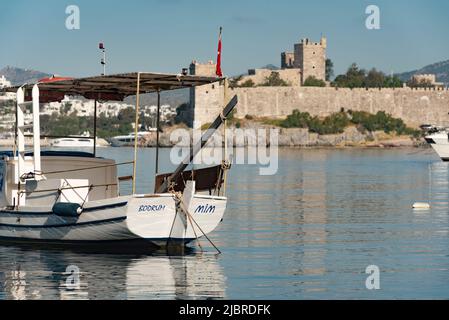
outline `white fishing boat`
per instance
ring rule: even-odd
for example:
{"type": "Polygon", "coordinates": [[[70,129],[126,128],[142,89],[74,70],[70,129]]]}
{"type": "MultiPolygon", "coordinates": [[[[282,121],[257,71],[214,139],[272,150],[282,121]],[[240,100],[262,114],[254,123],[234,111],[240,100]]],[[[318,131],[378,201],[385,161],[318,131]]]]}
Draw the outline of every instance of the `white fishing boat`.
{"type": "MultiPolygon", "coordinates": [[[[134,133],[127,134],[129,135],[116,136],[110,139],[111,145],[113,147],[134,146],[136,134],[134,133]]],[[[146,132],[138,132],[137,135],[138,139],[138,143],[140,142],[146,137],[152,133],[148,131],[144,131],[146,132]]]]}
{"type": "Polygon", "coordinates": [[[86,138],[67,137],[69,138],[66,138],[56,139],[50,142],[51,147],[64,148],[92,148],[94,143],[93,144],[93,140],[86,138]]]}
{"type": "MultiPolygon", "coordinates": [[[[154,193],[136,194],[137,140],[134,145],[134,158],[128,162],[117,164],[114,160],[97,157],[94,143],[93,153],[71,152],[41,152],[40,139],[46,136],[40,135],[39,114],[39,103],[58,101],[66,95],[81,95],[87,98],[96,100],[123,100],[126,96],[136,95],[136,123],[139,117],[139,98],[142,94],[191,87],[223,80],[219,78],[148,73],[139,72],[116,75],[42,82],[33,86],[27,85],[17,88],[17,124],[14,150],[0,154],[0,242],[18,242],[84,246],[97,245],[103,247],[110,243],[117,248],[130,245],[134,248],[138,245],[160,247],[186,244],[201,237],[207,237],[221,222],[226,208],[227,200],[222,189],[228,164],[194,171],[185,171],[191,161],[237,104],[237,97],[233,98],[203,136],[200,143],[192,148],[188,157],[174,173],[160,174],[158,168],[158,148],[156,154],[156,180],[154,193]],[[25,129],[30,129],[24,123],[24,108],[32,104],[33,116],[33,151],[25,151],[25,129]],[[133,165],[133,176],[117,177],[117,166],[133,165]],[[119,195],[120,183],[132,182],[132,195],[119,195]]],[[[96,139],[96,125],[94,125],[94,136],[96,139]]]]}
{"type": "Polygon", "coordinates": [[[428,134],[425,138],[426,141],[434,150],[443,161],[449,161],[449,131],[446,129],[435,129],[432,133],[428,134]]]}

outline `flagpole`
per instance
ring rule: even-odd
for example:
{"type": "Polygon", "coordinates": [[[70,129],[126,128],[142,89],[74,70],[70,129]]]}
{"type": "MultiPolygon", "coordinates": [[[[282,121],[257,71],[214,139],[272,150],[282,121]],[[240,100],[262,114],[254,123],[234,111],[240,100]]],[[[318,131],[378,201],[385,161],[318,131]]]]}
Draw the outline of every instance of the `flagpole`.
{"type": "Polygon", "coordinates": [[[216,72],[216,76],[221,77],[223,76],[221,68],[221,60],[222,42],[222,27],[220,27],[219,38],[217,54],[217,59],[216,72]]]}
{"type": "MultiPolygon", "coordinates": [[[[223,74],[221,66],[222,48],[222,33],[223,29],[220,25],[219,38],[217,54],[216,76],[222,78],[223,74]]],[[[227,122],[224,118],[223,134],[224,142],[223,159],[222,164],[223,168],[227,167],[229,162],[228,159],[228,154],[227,131],[227,122]]],[[[224,87],[223,94],[223,108],[227,101],[227,86],[228,84],[226,78],[223,82],[224,87]]],[[[224,170],[223,177],[223,196],[226,196],[227,170],[224,170]]]]}

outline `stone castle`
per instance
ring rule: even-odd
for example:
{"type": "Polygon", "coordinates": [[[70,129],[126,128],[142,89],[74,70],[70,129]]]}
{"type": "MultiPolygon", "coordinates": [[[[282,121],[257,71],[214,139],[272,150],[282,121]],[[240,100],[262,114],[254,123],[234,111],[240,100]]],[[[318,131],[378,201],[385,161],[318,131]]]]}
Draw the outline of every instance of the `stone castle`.
{"type": "Polygon", "coordinates": [[[323,36],[319,42],[313,42],[308,38],[300,40],[300,43],[294,45],[294,52],[281,52],[281,70],[257,69],[250,69],[247,76],[242,76],[238,82],[238,84],[242,84],[250,80],[256,85],[261,85],[272,72],[278,73],[280,78],[292,86],[300,86],[304,84],[304,81],[310,77],[325,81],[326,79],[326,59],[327,39],[323,36]]]}
{"type": "MultiPolygon", "coordinates": [[[[298,44],[294,44],[294,51],[292,63],[294,68],[300,69],[301,75],[301,84],[303,84],[306,79],[310,77],[314,77],[317,79],[325,81],[326,79],[326,56],[327,42],[326,38],[322,37],[319,43],[312,42],[308,39],[304,39],[298,44]]],[[[289,52],[280,55],[283,56],[290,56],[289,52]]]]}
{"type": "MultiPolygon", "coordinates": [[[[228,82],[213,84],[190,89],[190,108],[185,112],[184,117],[192,127],[197,127],[212,122],[226,104],[234,95],[238,95],[239,101],[235,117],[242,118],[249,116],[260,118],[284,118],[292,113],[296,108],[302,112],[308,112],[312,115],[324,117],[342,109],[375,113],[379,111],[384,111],[404,120],[408,125],[417,127],[422,124],[449,125],[449,91],[442,87],[413,89],[408,87],[400,88],[369,89],[361,88],[356,89],[325,87],[306,87],[302,86],[305,80],[310,76],[326,81],[326,56],[327,42],[326,38],[321,38],[320,42],[313,42],[308,39],[304,39],[299,43],[294,45],[294,52],[282,52],[281,57],[281,70],[255,69],[249,70],[248,75],[240,77],[238,84],[250,80],[254,83],[255,87],[229,87],[228,82]],[[270,87],[258,86],[273,72],[277,72],[280,78],[287,82],[290,86],[286,87],[270,87]]],[[[211,61],[204,65],[193,60],[190,66],[190,75],[215,76],[216,65],[211,61]]],[[[427,79],[435,83],[435,78],[430,75],[423,75],[427,79]]]]}

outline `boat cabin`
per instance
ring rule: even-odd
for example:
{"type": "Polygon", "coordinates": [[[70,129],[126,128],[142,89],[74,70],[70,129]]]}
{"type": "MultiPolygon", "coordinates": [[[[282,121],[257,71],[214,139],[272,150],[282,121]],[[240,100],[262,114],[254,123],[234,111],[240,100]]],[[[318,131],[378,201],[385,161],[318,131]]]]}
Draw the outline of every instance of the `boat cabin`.
{"type": "MultiPolygon", "coordinates": [[[[137,139],[133,139],[134,147],[134,158],[126,163],[118,164],[113,160],[96,157],[96,135],[97,102],[107,100],[122,100],[129,96],[136,96],[136,125],[139,120],[139,103],[141,94],[158,93],[158,112],[160,108],[160,91],[173,90],[221,81],[221,78],[162,74],[137,72],[124,74],[76,79],[65,78],[52,81],[47,79],[34,85],[26,85],[19,87],[2,89],[2,91],[17,92],[17,103],[15,137],[11,152],[0,152],[0,208],[39,207],[48,207],[57,202],[77,203],[81,205],[89,201],[101,200],[119,197],[119,181],[131,180],[133,185],[133,195],[136,191],[137,139]],[[73,152],[41,151],[40,138],[68,138],[40,135],[39,107],[40,103],[56,101],[60,101],[67,95],[75,95],[95,100],[94,132],[92,153],[87,152],[73,152]],[[133,165],[133,175],[129,177],[117,177],[117,165],[133,165]],[[24,124],[25,107],[32,105],[33,115],[33,128],[24,124]],[[33,138],[33,151],[25,151],[25,137],[33,138]],[[27,133],[32,128],[32,134],[27,133]]],[[[158,159],[159,153],[157,148],[155,175],[158,175],[158,159]]],[[[138,136],[137,127],[134,136],[138,136]]],[[[160,128],[158,119],[157,127],[160,128]]]]}

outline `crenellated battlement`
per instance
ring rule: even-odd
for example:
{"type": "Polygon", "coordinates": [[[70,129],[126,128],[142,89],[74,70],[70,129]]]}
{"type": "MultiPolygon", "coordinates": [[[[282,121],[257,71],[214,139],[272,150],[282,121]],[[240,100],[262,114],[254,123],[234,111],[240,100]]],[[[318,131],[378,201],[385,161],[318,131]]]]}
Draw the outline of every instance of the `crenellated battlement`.
{"type": "Polygon", "coordinates": [[[301,44],[304,46],[310,46],[315,47],[319,46],[325,48],[327,47],[327,39],[324,37],[323,36],[320,40],[320,42],[314,42],[312,41],[308,38],[302,39],[300,43],[301,44]]]}

